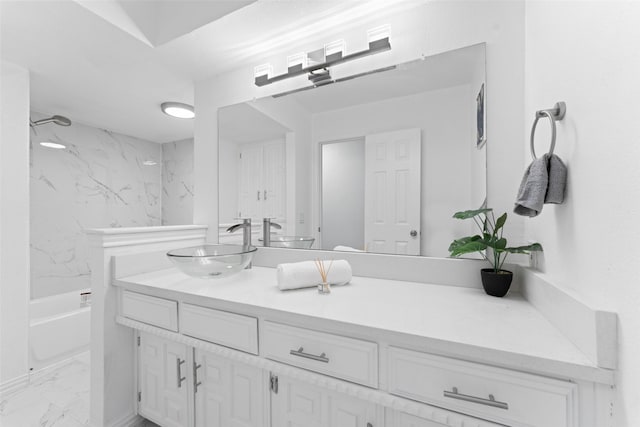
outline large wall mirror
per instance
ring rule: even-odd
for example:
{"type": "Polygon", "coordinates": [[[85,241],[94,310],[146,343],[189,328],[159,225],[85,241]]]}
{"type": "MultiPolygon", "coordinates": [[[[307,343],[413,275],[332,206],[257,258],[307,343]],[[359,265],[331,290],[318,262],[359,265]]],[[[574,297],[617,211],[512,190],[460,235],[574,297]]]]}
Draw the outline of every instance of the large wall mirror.
{"type": "Polygon", "coordinates": [[[478,44],[346,78],[319,87],[302,89],[221,108],[218,113],[219,135],[219,210],[221,242],[240,241],[241,236],[225,231],[241,217],[252,218],[254,244],[261,245],[263,217],[269,217],[282,228],[272,228],[272,246],[307,247],[311,249],[342,250],[442,257],[448,255],[447,247],[454,238],[470,233],[472,224],[451,219],[455,211],[480,207],[486,201],[486,189],[485,44],[478,44]]]}

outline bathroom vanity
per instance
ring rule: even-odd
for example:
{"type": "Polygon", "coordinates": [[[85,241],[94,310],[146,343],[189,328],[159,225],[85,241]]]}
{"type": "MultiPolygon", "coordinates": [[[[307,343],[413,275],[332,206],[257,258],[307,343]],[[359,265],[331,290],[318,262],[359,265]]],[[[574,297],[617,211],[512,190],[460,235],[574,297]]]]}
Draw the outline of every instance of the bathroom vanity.
{"type": "MultiPolygon", "coordinates": [[[[468,285],[435,284],[430,278],[447,273],[448,263],[456,263],[447,275],[457,282],[479,265],[474,260],[438,260],[447,266],[423,270],[426,281],[358,276],[371,257],[385,257],[388,271],[402,271],[402,263],[429,263],[428,259],[364,254],[344,254],[352,264],[356,275],[348,286],[333,287],[330,295],[321,295],[313,288],[288,291],[278,291],[273,259],[304,257],[305,251],[260,249],[253,268],[220,280],[192,279],[170,265],[161,246],[180,246],[178,230],[157,230],[142,238],[124,229],[120,247],[105,234],[94,234],[102,240],[110,295],[105,301],[113,305],[105,319],[103,336],[123,335],[118,348],[103,348],[104,385],[98,392],[106,406],[111,398],[130,404],[131,418],[103,425],[135,425],[136,413],[163,426],[262,426],[391,427],[478,426],[594,427],[609,426],[610,393],[613,382],[612,348],[602,347],[611,341],[597,342],[596,328],[602,336],[615,335],[615,315],[597,312],[558,297],[546,284],[530,283],[554,300],[555,308],[568,307],[576,321],[584,320],[581,330],[594,336],[578,338],[562,327],[540,301],[542,293],[528,292],[522,283],[522,293],[513,292],[505,298],[488,297],[475,283],[468,285]],[[583,346],[595,345],[595,357],[583,346]]],[[[527,278],[534,273],[524,269],[518,273],[527,278]]],[[[374,267],[367,270],[378,276],[374,267]]]]}

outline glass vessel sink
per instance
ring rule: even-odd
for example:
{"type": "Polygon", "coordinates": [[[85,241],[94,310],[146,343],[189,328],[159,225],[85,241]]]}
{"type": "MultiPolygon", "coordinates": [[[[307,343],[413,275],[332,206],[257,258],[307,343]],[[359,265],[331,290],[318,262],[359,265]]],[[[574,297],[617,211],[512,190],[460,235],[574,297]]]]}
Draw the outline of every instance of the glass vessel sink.
{"type": "MultiPolygon", "coordinates": [[[[284,248],[307,249],[311,248],[315,240],[315,238],[307,236],[290,236],[272,235],[270,238],[271,242],[270,247],[284,248]]],[[[262,237],[258,241],[263,242],[262,237]]]]}
{"type": "Polygon", "coordinates": [[[257,248],[253,246],[248,246],[228,244],[207,244],[201,246],[191,247],[172,250],[167,253],[167,257],[176,265],[176,267],[189,276],[200,278],[223,278],[237,273],[241,271],[249,265],[257,248]]]}

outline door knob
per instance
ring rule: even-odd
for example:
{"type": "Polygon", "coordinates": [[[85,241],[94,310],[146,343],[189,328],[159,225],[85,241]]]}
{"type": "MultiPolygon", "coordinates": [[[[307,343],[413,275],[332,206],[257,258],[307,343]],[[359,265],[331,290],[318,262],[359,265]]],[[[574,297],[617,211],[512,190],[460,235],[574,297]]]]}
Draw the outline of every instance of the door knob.
{"type": "Polygon", "coordinates": [[[416,230],[411,230],[409,234],[410,234],[411,237],[416,237],[418,233],[417,232],[416,230]]]}

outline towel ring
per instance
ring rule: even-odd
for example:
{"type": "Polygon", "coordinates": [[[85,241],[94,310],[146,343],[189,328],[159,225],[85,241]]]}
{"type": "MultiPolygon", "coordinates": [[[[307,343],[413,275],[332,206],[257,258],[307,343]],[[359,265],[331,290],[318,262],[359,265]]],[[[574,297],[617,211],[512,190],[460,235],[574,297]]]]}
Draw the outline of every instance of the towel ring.
{"type": "Polygon", "coordinates": [[[537,159],[534,146],[535,138],[535,132],[537,124],[540,118],[548,117],[551,124],[551,142],[548,154],[550,155],[554,153],[556,138],[556,126],[555,122],[563,119],[566,112],[566,104],[563,102],[559,102],[555,104],[554,108],[545,110],[540,110],[536,112],[536,116],[532,126],[530,138],[530,144],[531,154],[534,160],[537,159]]]}

